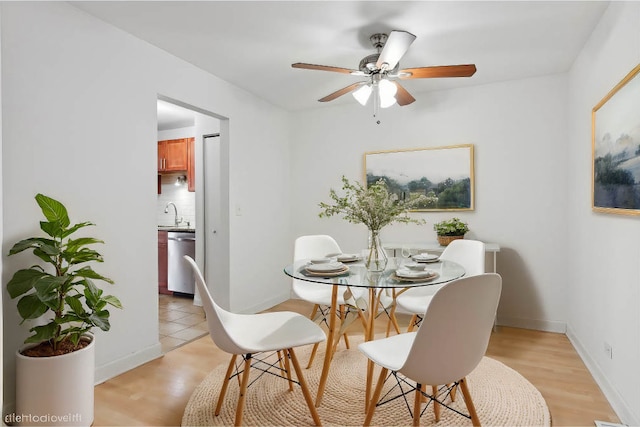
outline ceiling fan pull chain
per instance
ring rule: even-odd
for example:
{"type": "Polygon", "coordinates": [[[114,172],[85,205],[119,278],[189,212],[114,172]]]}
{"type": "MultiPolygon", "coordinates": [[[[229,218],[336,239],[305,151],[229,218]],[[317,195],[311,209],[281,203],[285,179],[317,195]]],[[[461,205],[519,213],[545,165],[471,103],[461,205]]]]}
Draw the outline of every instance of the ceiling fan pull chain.
{"type": "MultiPolygon", "coordinates": [[[[373,95],[373,116],[374,118],[378,118],[379,111],[380,109],[380,102],[379,93],[377,85],[374,86],[373,95]]],[[[377,123],[380,124],[380,122],[378,119],[377,123]]]]}

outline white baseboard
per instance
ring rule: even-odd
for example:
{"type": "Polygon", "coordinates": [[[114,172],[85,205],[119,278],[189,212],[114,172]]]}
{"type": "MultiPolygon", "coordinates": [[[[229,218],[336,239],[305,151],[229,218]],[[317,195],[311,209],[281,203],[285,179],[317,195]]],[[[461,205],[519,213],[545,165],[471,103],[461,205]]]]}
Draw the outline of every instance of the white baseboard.
{"type": "Polygon", "coordinates": [[[536,330],[558,333],[566,333],[566,329],[567,327],[566,322],[555,321],[551,321],[532,319],[497,316],[497,325],[536,330]]]}
{"type": "Polygon", "coordinates": [[[96,385],[139,366],[162,356],[162,351],[160,343],[158,341],[156,344],[134,353],[127,356],[100,366],[96,367],[95,374],[96,385]]]}
{"type": "Polygon", "coordinates": [[[598,365],[589,354],[576,335],[572,328],[568,324],[566,335],[598,385],[615,412],[622,422],[627,425],[637,426],[640,425],[640,418],[637,417],[621,396],[609,381],[598,365]]]}
{"type": "Polygon", "coordinates": [[[289,291],[285,291],[266,300],[261,301],[260,303],[249,307],[245,307],[234,312],[246,314],[250,314],[257,313],[262,311],[273,307],[281,303],[290,299],[289,291]]]}

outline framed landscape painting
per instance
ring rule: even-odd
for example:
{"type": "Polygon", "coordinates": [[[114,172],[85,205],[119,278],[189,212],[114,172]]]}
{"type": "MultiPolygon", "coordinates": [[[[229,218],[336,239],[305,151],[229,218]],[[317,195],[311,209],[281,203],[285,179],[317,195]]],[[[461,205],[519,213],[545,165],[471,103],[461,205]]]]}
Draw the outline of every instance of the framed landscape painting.
{"type": "Polygon", "coordinates": [[[593,211],[629,215],[640,215],[640,65],[638,65],[592,109],[592,205],[593,211]]]}
{"type": "Polygon", "coordinates": [[[366,186],[374,183],[381,179],[385,181],[390,192],[397,194],[400,199],[411,199],[420,197],[423,199],[413,211],[465,211],[474,209],[474,157],[472,144],[453,146],[385,151],[368,152],[364,154],[364,168],[366,186]]]}

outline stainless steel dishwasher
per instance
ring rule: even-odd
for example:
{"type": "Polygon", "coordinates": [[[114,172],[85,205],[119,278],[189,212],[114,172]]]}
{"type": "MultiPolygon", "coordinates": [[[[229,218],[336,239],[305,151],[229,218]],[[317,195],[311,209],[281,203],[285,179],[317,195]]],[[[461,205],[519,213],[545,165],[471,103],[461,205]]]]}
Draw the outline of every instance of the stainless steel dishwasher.
{"type": "Polygon", "coordinates": [[[168,231],[168,288],[170,291],[188,294],[194,294],[195,285],[193,272],[189,265],[183,258],[185,254],[195,259],[195,232],[168,231]]]}

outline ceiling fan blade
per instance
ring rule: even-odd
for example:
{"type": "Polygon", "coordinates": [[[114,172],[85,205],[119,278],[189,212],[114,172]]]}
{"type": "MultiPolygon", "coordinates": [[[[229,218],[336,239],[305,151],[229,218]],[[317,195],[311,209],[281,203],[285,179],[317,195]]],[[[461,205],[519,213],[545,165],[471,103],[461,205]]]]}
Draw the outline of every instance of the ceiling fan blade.
{"type": "Polygon", "coordinates": [[[339,67],[319,65],[314,64],[302,63],[294,63],[291,67],[295,68],[326,71],[342,73],[347,74],[360,73],[360,71],[356,70],[343,68],[339,67]]]}
{"type": "Polygon", "coordinates": [[[413,103],[415,99],[404,87],[397,82],[393,81],[397,88],[397,91],[395,97],[398,105],[401,106],[407,105],[413,103]]]}
{"type": "Polygon", "coordinates": [[[417,36],[405,31],[395,31],[391,31],[383,48],[377,61],[376,67],[381,70],[386,62],[386,70],[392,70],[404,55],[417,36]]]}
{"type": "Polygon", "coordinates": [[[320,102],[326,102],[331,101],[341,96],[353,91],[357,89],[361,86],[369,82],[365,81],[363,82],[358,82],[350,85],[332,93],[318,100],[320,102]]]}
{"type": "Polygon", "coordinates": [[[476,71],[476,66],[473,64],[468,64],[464,65],[436,66],[403,69],[398,72],[398,78],[403,79],[430,78],[466,77],[471,77],[476,71]]]}

